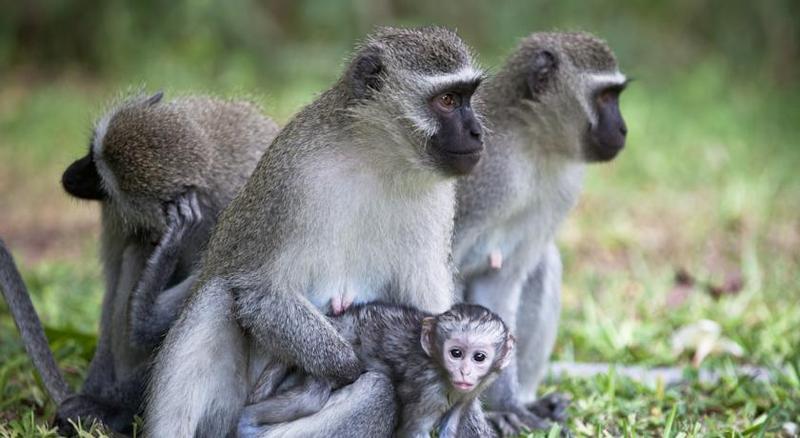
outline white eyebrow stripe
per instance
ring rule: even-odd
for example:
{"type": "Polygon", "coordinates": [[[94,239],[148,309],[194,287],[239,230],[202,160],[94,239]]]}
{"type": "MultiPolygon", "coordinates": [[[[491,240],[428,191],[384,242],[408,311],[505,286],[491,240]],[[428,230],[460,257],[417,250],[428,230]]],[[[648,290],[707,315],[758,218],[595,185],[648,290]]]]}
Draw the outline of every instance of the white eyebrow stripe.
{"type": "Polygon", "coordinates": [[[483,72],[475,69],[471,66],[467,66],[456,72],[437,75],[426,76],[425,78],[428,83],[434,86],[464,82],[471,82],[483,78],[483,72]]]}
{"type": "Polygon", "coordinates": [[[104,137],[105,137],[112,114],[107,114],[99,120],[95,127],[94,134],[94,139],[92,146],[92,150],[93,154],[97,157],[102,155],[104,137]]]}
{"type": "Polygon", "coordinates": [[[92,154],[94,157],[94,162],[97,170],[101,178],[101,184],[108,194],[113,198],[119,197],[118,185],[113,173],[103,160],[103,150],[105,137],[112,117],[114,116],[115,112],[111,111],[101,118],[95,126],[94,137],[92,145],[92,154]]]}
{"type": "Polygon", "coordinates": [[[626,82],[626,76],[619,72],[612,73],[594,74],[590,75],[591,81],[592,83],[615,84],[620,84],[626,82]]]}

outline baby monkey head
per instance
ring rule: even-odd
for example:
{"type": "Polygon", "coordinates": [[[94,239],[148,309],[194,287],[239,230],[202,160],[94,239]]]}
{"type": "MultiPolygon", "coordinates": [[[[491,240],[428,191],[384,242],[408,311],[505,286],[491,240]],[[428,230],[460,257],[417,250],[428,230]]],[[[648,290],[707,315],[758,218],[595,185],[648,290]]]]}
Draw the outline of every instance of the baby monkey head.
{"type": "Polygon", "coordinates": [[[482,390],[510,361],[515,339],[499,316],[479,305],[465,304],[457,304],[446,312],[436,316],[424,318],[422,322],[421,343],[424,350],[431,358],[441,366],[441,371],[446,375],[453,390],[459,393],[469,393],[482,390]]]}

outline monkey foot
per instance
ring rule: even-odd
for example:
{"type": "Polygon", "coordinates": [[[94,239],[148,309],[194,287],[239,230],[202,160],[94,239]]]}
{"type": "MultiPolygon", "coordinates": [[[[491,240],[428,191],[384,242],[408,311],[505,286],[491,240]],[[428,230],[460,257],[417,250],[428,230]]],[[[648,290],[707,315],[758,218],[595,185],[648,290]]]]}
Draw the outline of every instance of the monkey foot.
{"type": "Polygon", "coordinates": [[[517,436],[526,431],[537,430],[549,430],[553,423],[532,413],[522,406],[511,406],[499,411],[486,411],[486,419],[502,437],[517,436]]]}
{"type": "Polygon", "coordinates": [[[127,434],[132,432],[133,415],[123,411],[104,404],[88,396],[77,394],[65,399],[58,408],[54,421],[54,425],[58,430],[60,435],[69,436],[77,436],[73,422],[76,426],[79,422],[83,427],[87,427],[96,422],[102,423],[117,432],[127,434]]]}
{"type": "Polygon", "coordinates": [[[530,412],[539,417],[560,423],[564,423],[568,417],[567,410],[571,400],[565,395],[561,393],[550,393],[538,399],[534,402],[525,406],[530,412]]]}

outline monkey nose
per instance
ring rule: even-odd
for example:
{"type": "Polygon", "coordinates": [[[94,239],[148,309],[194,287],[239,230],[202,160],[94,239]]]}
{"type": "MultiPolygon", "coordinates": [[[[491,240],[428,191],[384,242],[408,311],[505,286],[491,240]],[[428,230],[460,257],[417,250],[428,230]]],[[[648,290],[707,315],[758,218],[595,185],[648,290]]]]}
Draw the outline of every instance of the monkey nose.
{"type": "Polygon", "coordinates": [[[469,134],[473,139],[477,140],[481,140],[482,134],[482,129],[480,125],[475,121],[473,119],[472,123],[469,124],[468,129],[469,134]]]}

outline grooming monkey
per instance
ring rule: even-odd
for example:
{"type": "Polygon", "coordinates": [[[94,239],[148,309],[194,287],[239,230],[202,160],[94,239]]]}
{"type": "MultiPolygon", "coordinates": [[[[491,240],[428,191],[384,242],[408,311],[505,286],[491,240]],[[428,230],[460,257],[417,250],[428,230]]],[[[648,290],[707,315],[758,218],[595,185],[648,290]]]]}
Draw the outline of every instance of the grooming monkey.
{"type": "Polygon", "coordinates": [[[101,316],[98,345],[80,393],[71,395],[56,365],[25,287],[7,250],[0,243],[0,285],[22,335],[23,342],[58,407],[56,424],[64,430],[70,430],[68,419],[100,420],[116,431],[128,432],[142,402],[150,358],[154,350],[176,317],[196,277],[194,272],[199,255],[222,208],[227,205],[255,167],[261,154],[277,133],[277,125],[251,104],[205,97],[182,97],[162,103],[162,92],[149,97],[138,96],[127,99],[115,106],[96,122],[87,155],[73,163],[63,174],[63,187],[72,197],[100,201],[102,219],[101,252],[106,289],[101,316]]]}
{"type": "Polygon", "coordinates": [[[170,330],[155,361],[145,414],[145,433],[151,437],[223,436],[235,430],[240,412],[259,375],[269,361],[278,360],[315,376],[328,378],[345,387],[333,393],[321,411],[270,431],[267,435],[300,434],[307,436],[389,436],[396,410],[391,382],[378,372],[366,372],[351,345],[319,310],[336,298],[341,303],[360,303],[378,300],[408,305],[433,313],[445,312],[453,303],[452,271],[448,262],[455,205],[455,176],[470,172],[483,154],[482,129],[470,103],[482,76],[468,48],[455,33],[438,27],[414,29],[378,28],[359,45],[340,80],[287,123],[265,154],[246,185],[222,214],[205,255],[199,281],[174,327],[170,330]]]}
{"type": "MultiPolygon", "coordinates": [[[[484,307],[467,304],[457,304],[446,312],[435,316],[410,307],[379,303],[370,303],[352,307],[329,321],[352,346],[367,370],[377,371],[390,377],[394,384],[401,410],[398,430],[394,433],[399,437],[427,437],[439,422],[439,437],[456,436],[459,419],[481,392],[508,363],[515,340],[500,318],[484,307]]],[[[259,436],[270,427],[265,424],[291,421],[311,414],[322,407],[327,400],[334,383],[327,379],[313,378],[309,382],[245,408],[239,423],[239,437],[259,436]]],[[[255,388],[257,393],[270,394],[275,384],[276,370],[264,370],[267,389],[255,388]]],[[[488,424],[484,422],[481,437],[493,432],[488,424]]]]}
{"type": "Polygon", "coordinates": [[[473,173],[460,181],[457,189],[458,203],[453,253],[460,274],[464,297],[467,302],[483,305],[500,315],[519,340],[515,359],[487,391],[489,420],[504,434],[516,433],[523,428],[547,428],[550,424],[546,417],[563,421],[566,402],[554,396],[532,404],[555,340],[560,308],[561,261],[554,239],[558,227],[575,203],[580,192],[585,164],[612,160],[624,145],[627,129],[619,108],[619,97],[626,84],[626,77],[619,72],[615,56],[605,42],[585,33],[535,33],[523,40],[501,69],[481,87],[478,94],[491,134],[486,137],[487,155],[473,173]]]}

